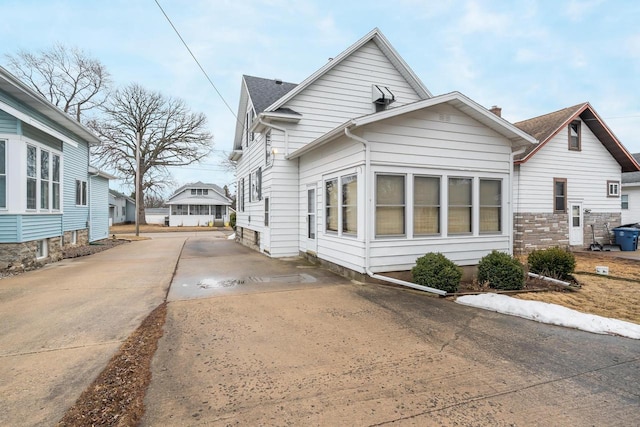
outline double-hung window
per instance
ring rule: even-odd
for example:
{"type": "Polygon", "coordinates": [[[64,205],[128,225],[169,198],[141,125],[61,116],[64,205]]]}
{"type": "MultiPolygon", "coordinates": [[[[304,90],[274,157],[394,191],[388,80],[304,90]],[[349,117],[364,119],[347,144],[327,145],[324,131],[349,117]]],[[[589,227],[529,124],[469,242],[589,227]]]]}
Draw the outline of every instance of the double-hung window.
{"type": "Polygon", "coordinates": [[[554,201],[554,213],[567,213],[567,179],[563,178],[554,178],[554,189],[553,193],[554,201]]]}
{"type": "Polygon", "coordinates": [[[79,206],[87,206],[87,182],[82,180],[76,180],[76,205],[79,206]]]}
{"type": "Polygon", "coordinates": [[[465,234],[472,233],[472,216],[473,209],[472,200],[472,192],[473,178],[449,178],[448,185],[448,234],[465,234]]]}
{"type": "Polygon", "coordinates": [[[414,176],[414,186],[413,190],[414,196],[414,216],[413,221],[414,235],[434,235],[440,233],[440,177],[418,176],[414,176]]]}
{"type": "Polygon", "coordinates": [[[7,208],[6,201],[6,145],[6,141],[0,139],[0,208],[7,208]]]}
{"type": "Polygon", "coordinates": [[[620,182],[618,181],[607,181],[607,197],[619,197],[620,193],[620,182]]]}
{"type": "Polygon", "coordinates": [[[577,120],[570,123],[568,129],[569,136],[568,137],[568,149],[574,151],[581,151],[581,121],[577,120]]]}
{"type": "Polygon", "coordinates": [[[35,146],[27,145],[27,177],[26,200],[26,209],[33,210],[37,209],[37,149],[35,146]]]}
{"type": "Polygon", "coordinates": [[[60,183],[61,175],[61,160],[59,155],[52,154],[52,202],[52,210],[60,210],[60,206],[61,194],[60,189],[61,181],[60,183]]]}
{"type": "Polygon", "coordinates": [[[266,197],[264,199],[264,224],[265,226],[269,226],[269,207],[270,209],[269,203],[269,199],[270,198],[266,197]]]}
{"type": "Polygon", "coordinates": [[[346,234],[357,234],[357,175],[352,175],[341,177],[341,185],[342,189],[341,196],[342,218],[342,232],[346,234]]]}
{"type": "Polygon", "coordinates": [[[338,232],[338,179],[336,178],[325,181],[325,228],[327,232],[338,232]]]}
{"type": "Polygon", "coordinates": [[[480,179],[480,233],[497,233],[502,231],[502,181],[495,179],[480,179]]]}
{"type": "Polygon", "coordinates": [[[629,196],[626,194],[622,194],[621,197],[621,209],[625,209],[625,210],[629,209],[629,196]]]}
{"type": "Polygon", "coordinates": [[[49,156],[49,152],[42,150],[40,152],[40,208],[47,210],[49,209],[49,185],[50,171],[49,156]]]}
{"type": "Polygon", "coordinates": [[[273,157],[272,148],[271,133],[272,132],[268,131],[265,134],[265,166],[268,167],[272,165],[273,157]]]}
{"type": "Polygon", "coordinates": [[[405,221],[405,211],[406,207],[405,188],[405,175],[392,175],[378,174],[376,177],[376,185],[375,232],[376,236],[402,236],[406,234],[405,221]]]}

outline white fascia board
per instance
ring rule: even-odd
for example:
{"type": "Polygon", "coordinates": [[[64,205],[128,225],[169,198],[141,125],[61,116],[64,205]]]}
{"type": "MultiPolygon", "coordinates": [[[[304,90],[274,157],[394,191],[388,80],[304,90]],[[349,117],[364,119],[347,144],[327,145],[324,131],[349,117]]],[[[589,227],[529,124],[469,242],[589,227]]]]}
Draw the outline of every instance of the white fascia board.
{"type": "Polygon", "coordinates": [[[117,179],[117,177],[106,172],[102,171],[98,169],[93,166],[89,166],[88,169],[89,174],[96,176],[100,176],[107,179],[117,179]]]}
{"type": "Polygon", "coordinates": [[[74,147],[78,147],[78,142],[55,130],[44,124],[32,117],[16,109],[1,101],[0,102],[0,109],[22,121],[44,132],[73,146],[74,147]]]}

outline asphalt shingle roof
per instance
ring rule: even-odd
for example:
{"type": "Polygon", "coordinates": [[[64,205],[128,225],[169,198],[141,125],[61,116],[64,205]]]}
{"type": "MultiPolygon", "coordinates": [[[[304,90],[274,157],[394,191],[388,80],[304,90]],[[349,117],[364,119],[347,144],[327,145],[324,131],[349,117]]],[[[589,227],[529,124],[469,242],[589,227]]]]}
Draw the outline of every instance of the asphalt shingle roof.
{"type": "Polygon", "coordinates": [[[221,195],[226,197],[224,190],[215,184],[209,183],[204,183],[198,180],[198,182],[186,184],[181,187],[174,192],[170,199],[182,192],[184,190],[192,188],[208,189],[212,189],[216,191],[221,195]]]}
{"type": "Polygon", "coordinates": [[[273,79],[268,79],[244,75],[243,77],[246,83],[249,94],[255,110],[256,115],[262,113],[266,108],[285,95],[297,86],[297,84],[282,82],[279,84],[273,79]]]}
{"type": "MultiPolygon", "coordinates": [[[[622,174],[622,183],[640,183],[640,172],[628,172],[622,174]]],[[[640,163],[640,153],[634,153],[636,154],[632,154],[636,161],[640,163]]]]}

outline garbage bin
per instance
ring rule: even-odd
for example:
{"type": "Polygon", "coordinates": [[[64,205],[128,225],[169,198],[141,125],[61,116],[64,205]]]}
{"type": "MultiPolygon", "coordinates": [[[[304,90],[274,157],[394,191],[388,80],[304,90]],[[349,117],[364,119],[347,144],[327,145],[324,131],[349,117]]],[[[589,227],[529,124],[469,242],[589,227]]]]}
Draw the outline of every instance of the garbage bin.
{"type": "Polygon", "coordinates": [[[622,251],[633,251],[637,250],[638,246],[638,237],[640,233],[640,229],[629,227],[618,227],[613,229],[615,236],[615,241],[617,245],[620,245],[622,251]]]}

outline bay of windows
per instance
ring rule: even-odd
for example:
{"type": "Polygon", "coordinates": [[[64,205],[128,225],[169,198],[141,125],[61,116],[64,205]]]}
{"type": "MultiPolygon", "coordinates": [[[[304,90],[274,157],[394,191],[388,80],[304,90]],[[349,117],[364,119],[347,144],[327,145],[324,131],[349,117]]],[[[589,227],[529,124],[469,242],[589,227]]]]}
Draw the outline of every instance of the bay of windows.
{"type": "MultiPolygon", "coordinates": [[[[27,145],[26,167],[26,208],[29,210],[60,210],[60,182],[61,176],[60,172],[61,160],[60,156],[56,154],[32,145],[27,145]]],[[[85,201],[84,205],[86,205],[86,181],[85,184],[85,201]]]]}

